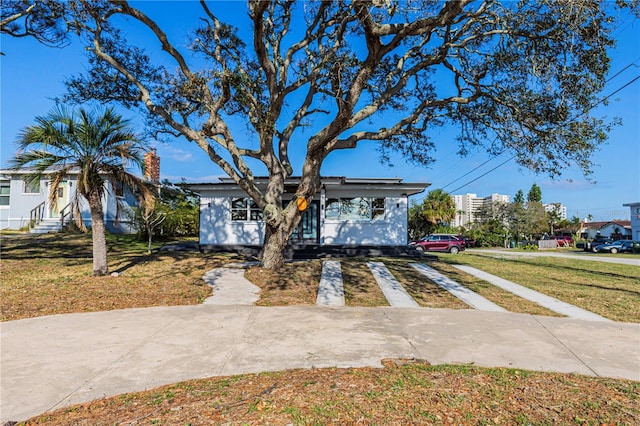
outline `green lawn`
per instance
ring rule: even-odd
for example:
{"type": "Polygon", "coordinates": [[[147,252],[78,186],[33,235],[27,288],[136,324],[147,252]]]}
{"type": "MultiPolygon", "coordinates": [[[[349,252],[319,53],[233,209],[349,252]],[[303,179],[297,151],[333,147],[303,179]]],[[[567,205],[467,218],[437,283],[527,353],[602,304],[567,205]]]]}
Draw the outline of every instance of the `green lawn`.
{"type": "MultiPolygon", "coordinates": [[[[440,262],[445,265],[458,264],[466,264],[577,306],[616,321],[640,323],[640,267],[629,265],[599,262],[594,260],[586,260],[555,257],[503,257],[497,258],[491,255],[474,254],[470,251],[460,255],[439,255],[440,262]]],[[[432,265],[437,269],[448,269],[437,262],[432,265]]]]}

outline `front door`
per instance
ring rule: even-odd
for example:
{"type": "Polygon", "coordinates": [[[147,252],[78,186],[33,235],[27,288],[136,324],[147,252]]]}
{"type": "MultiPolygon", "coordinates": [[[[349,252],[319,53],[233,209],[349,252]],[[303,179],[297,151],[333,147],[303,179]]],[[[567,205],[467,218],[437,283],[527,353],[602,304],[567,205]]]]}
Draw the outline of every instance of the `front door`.
{"type": "Polygon", "coordinates": [[[315,244],[319,242],[319,201],[312,201],[303,213],[299,224],[292,234],[291,241],[295,243],[306,243],[315,244]]]}
{"type": "Polygon", "coordinates": [[[55,196],[55,200],[50,206],[50,218],[59,218],[61,213],[64,208],[68,203],[68,182],[61,182],[58,187],[55,196]]]}

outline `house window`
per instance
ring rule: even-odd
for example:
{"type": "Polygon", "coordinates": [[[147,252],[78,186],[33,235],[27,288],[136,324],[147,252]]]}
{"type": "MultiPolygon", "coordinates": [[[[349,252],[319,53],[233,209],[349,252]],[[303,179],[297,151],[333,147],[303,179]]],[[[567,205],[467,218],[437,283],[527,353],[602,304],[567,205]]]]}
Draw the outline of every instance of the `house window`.
{"type": "Polygon", "coordinates": [[[355,197],[353,198],[329,198],[326,203],[325,208],[325,218],[339,220],[362,221],[373,221],[384,220],[385,216],[385,198],[355,197]]]}
{"type": "Polygon", "coordinates": [[[10,196],[10,182],[8,181],[3,181],[1,182],[0,183],[0,206],[9,206],[10,196]]]}
{"type": "Polygon", "coordinates": [[[124,195],[124,186],[122,182],[118,181],[112,181],[112,184],[114,192],[116,197],[123,197],[124,195]]]}
{"type": "Polygon", "coordinates": [[[262,220],[262,213],[254,201],[247,197],[243,198],[239,197],[237,198],[232,198],[231,203],[231,217],[233,221],[253,221],[262,220]]]}
{"type": "Polygon", "coordinates": [[[39,194],[40,190],[40,186],[39,182],[35,182],[27,179],[23,179],[23,193],[26,194],[39,194]]]}

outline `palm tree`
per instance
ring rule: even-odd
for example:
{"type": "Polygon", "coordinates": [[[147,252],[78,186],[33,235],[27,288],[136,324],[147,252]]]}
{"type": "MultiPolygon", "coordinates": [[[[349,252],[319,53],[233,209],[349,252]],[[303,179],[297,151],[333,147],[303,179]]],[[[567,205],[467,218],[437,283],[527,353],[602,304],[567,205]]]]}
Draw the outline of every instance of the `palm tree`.
{"type": "Polygon", "coordinates": [[[456,215],[455,204],[452,197],[448,193],[441,189],[435,189],[437,190],[430,191],[420,207],[420,213],[422,217],[428,224],[429,232],[432,232],[440,223],[449,223],[456,215]]]}
{"type": "Polygon", "coordinates": [[[70,174],[77,174],[77,183],[71,206],[76,222],[82,231],[86,231],[80,210],[80,203],[85,199],[90,209],[93,247],[93,275],[104,275],[108,273],[107,252],[102,200],[105,194],[107,181],[127,188],[138,189],[143,203],[151,203],[154,195],[144,180],[128,172],[128,166],[134,166],[141,169],[144,163],[143,157],[145,149],[136,135],[131,129],[129,121],[116,114],[113,109],[88,111],[82,108],[77,111],[71,111],[59,106],[45,116],[36,117],[36,124],[23,129],[18,136],[17,144],[18,148],[17,155],[9,162],[12,169],[31,168],[34,172],[27,178],[35,183],[46,177],[50,179],[49,201],[53,204],[59,186],[70,174]]]}

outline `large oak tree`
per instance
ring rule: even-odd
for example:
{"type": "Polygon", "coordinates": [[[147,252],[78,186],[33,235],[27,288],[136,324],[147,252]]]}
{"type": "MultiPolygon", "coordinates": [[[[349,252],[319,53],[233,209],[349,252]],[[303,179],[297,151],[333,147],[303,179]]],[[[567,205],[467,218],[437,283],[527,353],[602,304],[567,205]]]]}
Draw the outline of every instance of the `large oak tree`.
{"type": "MultiPolygon", "coordinates": [[[[461,153],[478,144],[494,154],[509,152],[521,166],[552,176],[577,165],[588,175],[591,165],[590,156],[606,138],[607,124],[590,115],[608,71],[607,49],[612,46],[611,21],[607,13],[612,4],[595,0],[486,1],[384,0],[360,1],[299,1],[200,2],[199,21],[181,15],[181,2],[175,2],[174,24],[184,25],[184,39],[174,39],[152,18],[154,3],[98,0],[70,0],[60,21],[85,42],[89,53],[88,71],[69,80],[70,99],[81,102],[92,98],[144,109],[154,130],[182,136],[196,144],[255,201],[264,214],[266,233],[262,259],[264,267],[278,267],[283,261],[283,249],[301,217],[296,198],[311,199],[319,188],[322,161],[334,151],[355,148],[363,141],[377,142],[383,157],[393,150],[422,165],[432,161],[433,136],[443,125],[456,128],[461,153]],[[239,29],[219,19],[221,8],[235,8],[239,16],[247,16],[251,27],[239,29]],[[293,201],[283,204],[284,181],[295,172],[301,176],[293,201]],[[148,37],[140,42],[127,29],[142,28],[161,46],[162,54],[148,52],[148,37]],[[261,162],[269,177],[267,187],[257,186],[251,161],[261,162]],[[293,164],[290,153],[305,148],[304,164],[293,164]],[[234,132],[231,121],[242,119],[247,128],[234,132]]],[[[8,2],[2,18],[8,17],[33,1],[8,2]]],[[[12,21],[14,33],[19,31],[19,18],[12,21]]]]}

